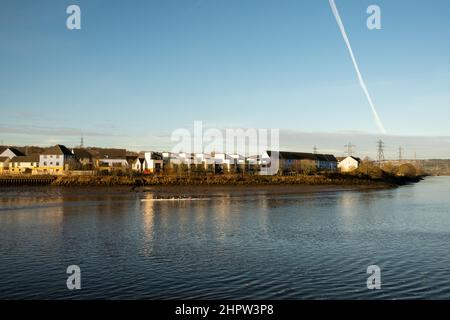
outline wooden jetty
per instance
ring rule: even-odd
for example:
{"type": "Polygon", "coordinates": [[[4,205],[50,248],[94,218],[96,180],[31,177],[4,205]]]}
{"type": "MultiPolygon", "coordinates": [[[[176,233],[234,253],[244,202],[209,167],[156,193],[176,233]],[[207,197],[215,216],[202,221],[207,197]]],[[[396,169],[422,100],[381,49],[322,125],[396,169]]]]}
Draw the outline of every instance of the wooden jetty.
{"type": "Polygon", "coordinates": [[[33,176],[29,175],[31,176],[0,176],[0,186],[23,186],[44,185],[49,185],[57,178],[53,176],[33,176]]]}

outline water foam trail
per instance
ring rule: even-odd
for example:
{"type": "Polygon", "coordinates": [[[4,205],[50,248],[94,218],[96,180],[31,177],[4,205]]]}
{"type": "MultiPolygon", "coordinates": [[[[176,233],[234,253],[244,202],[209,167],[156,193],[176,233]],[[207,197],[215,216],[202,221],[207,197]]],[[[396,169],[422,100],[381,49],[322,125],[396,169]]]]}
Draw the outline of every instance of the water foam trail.
{"type": "Polygon", "coordinates": [[[386,133],[385,128],[380,118],[372,100],[360,71],[355,57],[348,38],[345,29],[334,0],[329,0],[330,5],[338,25],[351,57],[354,67],[356,71],[359,82],[371,108],[375,119],[376,124],[379,130],[384,134],[386,133]]]}
{"type": "Polygon", "coordinates": [[[160,202],[171,201],[204,201],[211,200],[211,198],[172,198],[162,199],[157,198],[159,199],[141,199],[141,202],[157,202],[162,201],[160,202]]]}

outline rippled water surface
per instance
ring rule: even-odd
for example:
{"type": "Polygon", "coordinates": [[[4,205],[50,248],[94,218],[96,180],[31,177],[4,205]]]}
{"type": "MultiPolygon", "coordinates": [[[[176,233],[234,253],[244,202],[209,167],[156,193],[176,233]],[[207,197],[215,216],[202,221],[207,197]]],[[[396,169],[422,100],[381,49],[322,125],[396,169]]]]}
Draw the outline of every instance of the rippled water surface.
{"type": "Polygon", "coordinates": [[[16,188],[0,188],[0,298],[40,298],[163,299],[180,298],[299,299],[360,298],[365,299],[450,298],[450,177],[433,177],[414,185],[389,190],[306,192],[277,192],[273,189],[215,188],[190,195],[191,191],[151,190],[136,192],[128,189],[16,188]],[[378,264],[382,271],[382,290],[371,291],[366,288],[367,265],[378,264]],[[73,264],[81,267],[81,290],[69,291],[66,287],[66,267],[73,264]],[[187,197],[183,200],[169,199],[180,196],[187,197]]]}

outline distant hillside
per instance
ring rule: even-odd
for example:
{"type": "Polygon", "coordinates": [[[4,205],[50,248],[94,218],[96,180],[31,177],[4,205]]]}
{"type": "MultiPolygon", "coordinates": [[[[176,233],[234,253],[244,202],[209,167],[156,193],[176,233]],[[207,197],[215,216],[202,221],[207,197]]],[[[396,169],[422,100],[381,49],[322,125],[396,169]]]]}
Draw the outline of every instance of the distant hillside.
{"type": "Polygon", "coordinates": [[[450,175],[450,159],[431,159],[427,160],[418,160],[417,162],[420,167],[428,174],[433,175],[450,175]]]}

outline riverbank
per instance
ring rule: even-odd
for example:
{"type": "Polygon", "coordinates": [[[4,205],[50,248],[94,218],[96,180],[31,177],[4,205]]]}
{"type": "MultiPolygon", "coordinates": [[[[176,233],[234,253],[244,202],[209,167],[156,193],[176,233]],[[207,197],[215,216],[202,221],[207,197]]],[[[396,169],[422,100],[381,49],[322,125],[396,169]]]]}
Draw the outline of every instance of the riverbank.
{"type": "Polygon", "coordinates": [[[392,187],[420,181],[422,178],[417,176],[411,177],[404,176],[386,175],[374,178],[368,175],[363,175],[332,173],[324,173],[322,174],[282,176],[277,175],[273,176],[245,175],[232,174],[228,175],[188,176],[141,176],[125,175],[119,176],[115,175],[81,176],[32,176],[28,177],[24,176],[12,176],[0,178],[0,185],[37,185],[42,184],[56,186],[126,186],[134,187],[157,186],[214,186],[229,185],[234,186],[241,185],[246,186],[269,185],[305,185],[312,186],[316,185],[321,186],[366,186],[378,188],[388,187],[392,187]]]}
{"type": "Polygon", "coordinates": [[[216,185],[348,185],[391,186],[397,186],[420,181],[421,177],[396,176],[387,174],[379,177],[372,177],[368,175],[342,174],[340,173],[325,173],[321,174],[307,174],[287,176],[276,175],[272,176],[231,174],[227,175],[211,175],[199,176],[195,175],[187,176],[141,176],[137,177],[127,176],[115,176],[59,177],[53,183],[53,185],[94,185],[98,186],[105,185],[152,186],[163,185],[187,186],[196,185],[205,185],[209,186],[216,185]]]}

